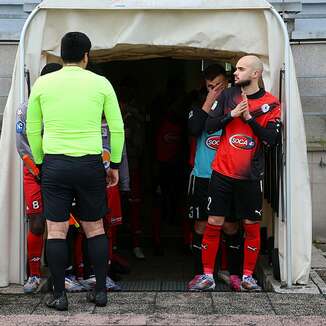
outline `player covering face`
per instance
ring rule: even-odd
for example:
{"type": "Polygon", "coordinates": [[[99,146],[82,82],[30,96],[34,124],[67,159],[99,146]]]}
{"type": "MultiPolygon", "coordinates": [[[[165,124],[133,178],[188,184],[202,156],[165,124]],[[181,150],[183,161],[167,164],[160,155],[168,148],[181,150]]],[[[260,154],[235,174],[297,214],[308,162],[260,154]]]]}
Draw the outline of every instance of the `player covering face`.
{"type": "Polygon", "coordinates": [[[216,253],[219,247],[222,227],[225,223],[226,216],[233,216],[242,221],[244,232],[244,259],[242,275],[241,289],[245,291],[259,291],[260,288],[253,276],[260,248],[260,227],[259,222],[262,216],[262,179],[264,171],[264,147],[271,147],[279,140],[280,130],[280,106],[278,100],[271,94],[259,88],[259,81],[262,75],[263,66],[259,58],[250,55],[243,57],[238,61],[234,75],[236,86],[226,90],[221,94],[218,105],[213,115],[208,117],[205,128],[208,134],[222,129],[222,134],[217,155],[215,156],[212,166],[213,170],[208,192],[208,223],[206,227],[202,243],[202,249],[203,275],[195,282],[194,287],[197,291],[203,291],[215,288],[215,283],[213,277],[216,253]]]}

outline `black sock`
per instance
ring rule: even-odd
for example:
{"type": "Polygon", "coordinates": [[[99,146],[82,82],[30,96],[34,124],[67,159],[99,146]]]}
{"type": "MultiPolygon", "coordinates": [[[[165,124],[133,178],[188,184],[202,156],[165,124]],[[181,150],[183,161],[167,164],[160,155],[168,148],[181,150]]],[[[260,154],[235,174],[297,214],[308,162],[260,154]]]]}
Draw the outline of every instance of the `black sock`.
{"type": "Polygon", "coordinates": [[[60,296],[65,289],[65,271],[68,261],[68,250],[67,243],[65,239],[47,239],[47,246],[46,251],[49,269],[53,278],[54,294],[56,296],[60,296]]]}
{"type": "Polygon", "coordinates": [[[241,276],[243,251],[242,241],[243,242],[242,234],[239,232],[235,233],[237,234],[231,235],[225,235],[227,251],[228,268],[230,275],[237,275],[241,276]]]}
{"type": "Polygon", "coordinates": [[[84,279],[87,279],[93,275],[94,275],[94,272],[92,267],[91,264],[88,252],[88,241],[86,237],[83,237],[82,244],[83,259],[84,271],[84,276],[83,274],[84,279]]]}
{"type": "Polygon", "coordinates": [[[96,287],[95,289],[97,292],[106,290],[106,278],[108,270],[108,240],[106,234],[104,234],[88,238],[88,252],[91,262],[93,266],[96,279],[96,287]]]}
{"type": "Polygon", "coordinates": [[[194,256],[194,269],[195,275],[199,275],[203,274],[202,259],[202,247],[201,247],[203,235],[199,234],[194,231],[193,233],[192,248],[194,256]]]}

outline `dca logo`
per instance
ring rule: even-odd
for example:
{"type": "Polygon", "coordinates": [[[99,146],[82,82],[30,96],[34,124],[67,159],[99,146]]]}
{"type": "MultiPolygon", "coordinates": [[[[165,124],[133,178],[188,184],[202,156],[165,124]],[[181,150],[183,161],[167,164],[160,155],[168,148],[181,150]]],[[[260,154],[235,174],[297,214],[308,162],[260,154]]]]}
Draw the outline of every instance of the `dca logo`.
{"type": "Polygon", "coordinates": [[[234,135],[229,138],[229,143],[235,148],[249,150],[255,147],[255,141],[250,137],[246,135],[238,134],[234,135]]]}
{"type": "Polygon", "coordinates": [[[218,146],[220,142],[220,136],[211,136],[206,139],[206,146],[211,149],[213,150],[217,150],[218,146]]]}

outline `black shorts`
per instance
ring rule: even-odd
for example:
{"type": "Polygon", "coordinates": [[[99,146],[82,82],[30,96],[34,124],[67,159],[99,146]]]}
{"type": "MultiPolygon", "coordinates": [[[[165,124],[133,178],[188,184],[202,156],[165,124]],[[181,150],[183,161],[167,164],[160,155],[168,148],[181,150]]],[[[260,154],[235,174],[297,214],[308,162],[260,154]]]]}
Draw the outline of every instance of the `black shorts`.
{"type": "Polygon", "coordinates": [[[188,193],[188,215],[189,219],[196,220],[207,220],[208,217],[207,212],[207,200],[208,194],[209,178],[205,178],[197,177],[191,174],[189,178],[188,193]]]}
{"type": "Polygon", "coordinates": [[[241,180],[228,177],[213,171],[212,174],[208,190],[208,203],[207,207],[208,215],[213,216],[231,216],[237,219],[247,219],[255,221],[261,220],[262,216],[262,199],[263,201],[262,192],[262,180],[241,180]]]}
{"type": "Polygon", "coordinates": [[[102,161],[101,155],[87,155],[80,157],[72,157],[64,155],[53,155],[47,154],[44,158],[44,162],[42,166],[41,185],[45,218],[50,221],[59,222],[68,221],[74,197],[76,201],[76,215],[80,220],[89,221],[95,221],[100,219],[106,215],[107,211],[106,188],[106,173],[102,161]]]}

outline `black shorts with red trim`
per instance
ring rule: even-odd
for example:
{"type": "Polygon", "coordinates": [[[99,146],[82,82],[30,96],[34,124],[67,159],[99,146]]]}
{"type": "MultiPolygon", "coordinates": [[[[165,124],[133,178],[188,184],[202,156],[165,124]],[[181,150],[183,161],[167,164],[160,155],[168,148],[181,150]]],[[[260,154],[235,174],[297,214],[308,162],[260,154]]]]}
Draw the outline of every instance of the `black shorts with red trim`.
{"type": "Polygon", "coordinates": [[[241,180],[225,176],[213,170],[208,189],[208,198],[207,213],[211,216],[231,216],[237,219],[248,219],[254,221],[260,221],[262,217],[262,207],[263,193],[262,180],[241,180]]]}

